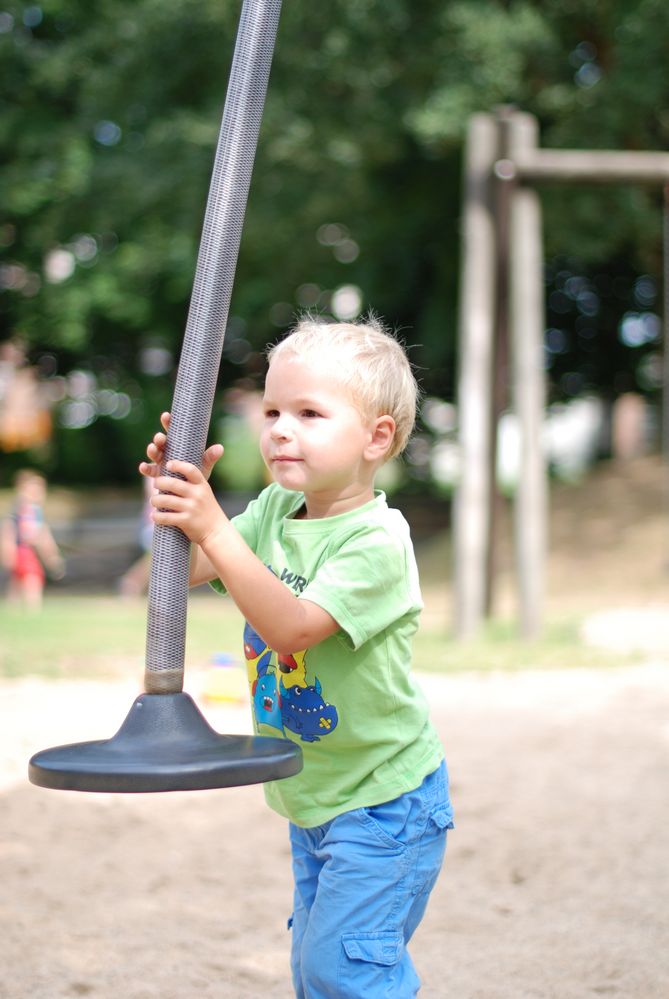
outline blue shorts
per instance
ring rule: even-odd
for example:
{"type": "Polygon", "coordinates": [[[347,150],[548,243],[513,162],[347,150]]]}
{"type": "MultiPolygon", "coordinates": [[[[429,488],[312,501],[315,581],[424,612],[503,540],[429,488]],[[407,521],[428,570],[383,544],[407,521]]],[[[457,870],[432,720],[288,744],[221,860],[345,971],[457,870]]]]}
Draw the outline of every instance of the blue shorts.
{"type": "Polygon", "coordinates": [[[292,931],[291,967],[296,999],[412,999],[421,985],[406,947],[423,915],[444,858],[447,830],[453,827],[446,766],[443,762],[418,788],[384,804],[343,813],[321,827],[305,828],[289,825],[295,886],[293,914],[288,924],[292,931]]]}

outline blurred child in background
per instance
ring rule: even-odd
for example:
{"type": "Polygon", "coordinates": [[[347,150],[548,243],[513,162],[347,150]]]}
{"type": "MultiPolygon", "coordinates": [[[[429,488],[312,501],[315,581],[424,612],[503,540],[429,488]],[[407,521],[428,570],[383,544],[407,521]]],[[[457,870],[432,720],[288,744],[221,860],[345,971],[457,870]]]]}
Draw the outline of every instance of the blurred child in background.
{"type": "Polygon", "coordinates": [[[3,566],[9,571],[8,599],[21,602],[32,609],[40,609],[42,602],[47,570],[53,578],[61,578],[64,574],[64,563],[60,551],[46,522],[43,509],[46,496],[46,481],[42,475],[30,469],[23,469],[18,472],[15,479],[15,499],[12,511],[3,523],[0,538],[0,548],[3,566]]]}
{"type": "Polygon", "coordinates": [[[151,479],[144,478],[144,497],[141,514],[138,541],[142,550],[141,554],[120,579],[119,586],[120,594],[125,597],[137,597],[147,592],[150,576],[153,533],[153,526],[151,498],[155,490],[151,479]]]}

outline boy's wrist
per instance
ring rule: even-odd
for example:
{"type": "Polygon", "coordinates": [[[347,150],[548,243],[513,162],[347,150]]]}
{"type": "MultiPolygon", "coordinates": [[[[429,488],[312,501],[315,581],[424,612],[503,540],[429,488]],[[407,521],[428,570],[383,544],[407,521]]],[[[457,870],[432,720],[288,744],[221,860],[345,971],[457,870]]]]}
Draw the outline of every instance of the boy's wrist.
{"type": "Polygon", "coordinates": [[[199,547],[208,558],[212,559],[225,545],[226,536],[232,525],[226,517],[216,524],[199,542],[199,547]]]}

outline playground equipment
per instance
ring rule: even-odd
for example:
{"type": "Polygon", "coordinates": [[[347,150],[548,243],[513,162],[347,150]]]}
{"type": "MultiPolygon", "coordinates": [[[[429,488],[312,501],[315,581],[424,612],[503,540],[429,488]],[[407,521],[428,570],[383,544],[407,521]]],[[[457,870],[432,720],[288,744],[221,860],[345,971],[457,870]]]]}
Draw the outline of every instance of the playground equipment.
{"type": "MultiPolygon", "coordinates": [[[[500,107],[493,114],[479,113],[470,119],[465,153],[462,268],[460,298],[458,403],[462,475],[455,499],[454,518],[455,632],[462,638],[473,636],[490,610],[494,578],[496,519],[495,453],[497,421],[506,405],[506,371],[508,359],[512,394],[521,437],[520,473],[515,499],[515,535],[520,629],[523,637],[535,637],[541,631],[546,543],[547,499],[546,472],[542,438],[545,404],[543,351],[544,321],[541,209],[536,187],[539,183],[662,184],[665,193],[664,282],[665,341],[669,308],[669,153],[642,151],[563,150],[538,148],[538,119],[512,107],[500,107]]],[[[669,352],[665,343],[663,435],[666,456],[669,444],[669,352]]]]}
{"type": "MultiPolygon", "coordinates": [[[[189,695],[183,692],[190,542],[179,529],[157,525],[154,532],[149,590],[144,693],[136,699],[119,731],[110,739],[56,747],[36,753],[29,762],[29,779],[42,787],[82,791],[135,792],[204,789],[262,782],[292,776],[303,767],[300,747],[287,739],[219,734],[210,727],[189,695]]],[[[173,402],[165,458],[201,464],[210,420],[247,200],[281,7],[281,0],[244,0],[241,15],[217,148],[173,402]]]]}

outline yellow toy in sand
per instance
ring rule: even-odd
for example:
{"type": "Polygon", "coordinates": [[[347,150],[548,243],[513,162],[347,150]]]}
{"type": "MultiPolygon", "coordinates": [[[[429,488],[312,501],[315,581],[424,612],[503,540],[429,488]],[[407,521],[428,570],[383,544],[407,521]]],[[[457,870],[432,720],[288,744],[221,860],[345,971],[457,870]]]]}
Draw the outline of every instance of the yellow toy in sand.
{"type": "Polygon", "coordinates": [[[248,687],[244,670],[234,657],[226,653],[218,653],[213,656],[203,684],[202,695],[205,699],[211,701],[238,704],[245,704],[248,700],[248,687]]]}

